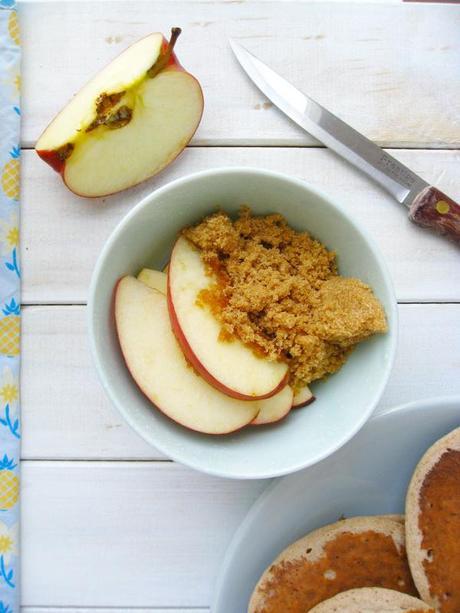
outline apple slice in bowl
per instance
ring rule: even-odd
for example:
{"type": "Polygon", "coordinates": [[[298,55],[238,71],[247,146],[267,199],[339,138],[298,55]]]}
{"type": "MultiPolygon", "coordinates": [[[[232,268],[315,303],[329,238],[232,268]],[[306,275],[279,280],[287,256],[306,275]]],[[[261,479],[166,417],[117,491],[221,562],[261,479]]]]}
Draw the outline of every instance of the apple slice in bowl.
{"type": "Polygon", "coordinates": [[[253,351],[237,339],[230,342],[220,340],[221,326],[215,316],[206,308],[198,304],[198,298],[201,292],[210,286],[213,280],[208,274],[199,252],[186,238],[180,237],[174,245],[168,271],[168,307],[173,331],[187,359],[206,381],[227,395],[244,400],[254,400],[272,397],[288,383],[288,368],[286,364],[261,358],[255,355],[253,351]]]}
{"type": "Polygon", "coordinates": [[[166,297],[158,291],[149,287],[133,277],[127,276],[120,280],[115,290],[115,315],[116,327],[123,355],[128,369],[140,389],[159,410],[178,423],[190,429],[207,434],[223,434],[233,432],[252,422],[260,411],[260,403],[243,401],[228,397],[206,383],[187,362],[172,332],[166,302],[166,297]]]}
{"type": "Polygon", "coordinates": [[[166,296],[167,292],[167,273],[152,269],[145,268],[138,274],[137,279],[149,287],[155,289],[161,293],[166,296]]]}
{"type": "MultiPolygon", "coordinates": [[[[289,386],[285,386],[281,391],[269,398],[257,401],[244,401],[245,403],[249,402],[250,404],[257,403],[259,410],[255,418],[252,420],[251,425],[263,425],[276,422],[285,417],[289,412],[293,405],[293,389],[289,386]]],[[[156,270],[144,268],[137,277],[138,280],[146,285],[150,288],[156,290],[166,296],[167,276],[165,273],[156,270]]],[[[209,384],[205,383],[208,388],[209,384]]]]}
{"type": "Polygon", "coordinates": [[[315,397],[308,386],[306,385],[295,391],[293,399],[292,408],[301,408],[307,406],[315,401],[315,397]]]}
{"type": "Polygon", "coordinates": [[[260,401],[260,410],[255,419],[250,424],[256,426],[269,424],[277,422],[287,416],[293,406],[293,389],[287,384],[283,389],[273,396],[269,398],[260,401]]]}

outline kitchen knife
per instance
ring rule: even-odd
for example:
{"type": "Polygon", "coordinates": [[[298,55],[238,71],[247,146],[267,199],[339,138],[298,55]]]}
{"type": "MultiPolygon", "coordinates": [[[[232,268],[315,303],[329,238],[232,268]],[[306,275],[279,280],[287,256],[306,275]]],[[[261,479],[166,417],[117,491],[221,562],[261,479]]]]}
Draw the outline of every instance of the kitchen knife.
{"type": "Polygon", "coordinates": [[[460,206],[449,197],[428,183],[386,152],[308,96],[300,91],[239,44],[230,39],[231,47],[237,59],[247,74],[264,95],[269,99],[292,120],[317,139],[364,172],[390,193],[396,200],[409,208],[409,218],[418,225],[430,228],[460,244],[460,206]]]}

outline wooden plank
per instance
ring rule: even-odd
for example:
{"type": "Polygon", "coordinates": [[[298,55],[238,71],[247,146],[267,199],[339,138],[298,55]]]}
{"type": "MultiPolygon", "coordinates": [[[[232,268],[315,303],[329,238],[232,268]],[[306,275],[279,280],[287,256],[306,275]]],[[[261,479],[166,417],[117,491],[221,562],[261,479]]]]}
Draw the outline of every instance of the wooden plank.
{"type": "Polygon", "coordinates": [[[228,543],[247,510],[267,484],[262,481],[237,481],[212,478],[170,463],[61,463],[23,462],[22,474],[22,602],[23,606],[142,607],[206,607],[210,601],[213,581],[228,543]]]}
{"type": "MultiPolygon", "coordinates": [[[[28,303],[80,303],[86,301],[90,276],[101,248],[119,220],[143,197],[159,186],[192,172],[224,166],[250,166],[279,171],[302,178],[328,193],[346,206],[355,219],[368,231],[382,249],[392,273],[398,299],[402,301],[460,301],[460,288],[458,268],[458,248],[445,240],[415,226],[407,220],[407,211],[379,188],[332,153],[325,149],[264,148],[189,148],[174,164],[157,178],[125,192],[105,199],[89,200],[74,196],[63,185],[56,174],[31,151],[26,151],[23,157],[22,190],[22,210],[23,302],[28,303]]],[[[458,177],[459,151],[391,151],[399,159],[454,197],[460,198],[460,184],[458,177]]]]}
{"type": "Polygon", "coordinates": [[[294,2],[146,2],[139,0],[127,2],[31,2],[21,1],[20,14],[24,45],[23,145],[31,146],[52,117],[91,76],[127,46],[154,29],[168,33],[172,24],[182,25],[184,33],[178,47],[178,56],[186,67],[199,78],[205,92],[206,108],[202,124],[194,140],[195,144],[310,145],[314,142],[275,109],[265,105],[265,99],[247,79],[231,54],[227,37],[234,37],[297,85],[369,137],[386,146],[407,147],[458,147],[460,143],[460,87],[458,72],[460,48],[459,30],[460,6],[434,5],[294,2]]]}
{"type": "Polygon", "coordinates": [[[22,361],[22,408],[23,442],[22,453],[24,458],[86,458],[90,459],[115,458],[143,458],[164,459],[163,455],[149,446],[129,427],[108,400],[99,382],[89,350],[84,307],[28,307],[23,310],[22,361]]]}
{"type": "MultiPolygon", "coordinates": [[[[25,459],[166,459],[160,453],[146,444],[124,421],[106,397],[98,381],[87,344],[87,334],[84,307],[26,307],[23,313],[22,407],[24,432],[22,453],[25,459]]],[[[377,412],[413,400],[437,395],[460,394],[460,379],[458,372],[460,361],[460,305],[400,305],[400,337],[395,366],[377,412]]]]}

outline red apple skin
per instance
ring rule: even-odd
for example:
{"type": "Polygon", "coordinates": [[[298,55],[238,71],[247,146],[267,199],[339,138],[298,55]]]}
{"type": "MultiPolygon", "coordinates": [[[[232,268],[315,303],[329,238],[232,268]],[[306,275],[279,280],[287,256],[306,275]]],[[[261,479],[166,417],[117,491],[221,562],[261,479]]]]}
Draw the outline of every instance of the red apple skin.
{"type": "Polygon", "coordinates": [[[313,395],[310,399],[302,403],[292,405],[292,409],[299,409],[307,406],[313,403],[316,399],[315,395],[314,397],[313,395]]]}
{"type": "MultiPolygon", "coordinates": [[[[73,193],[79,196],[94,200],[99,198],[103,198],[121,192],[111,192],[96,196],[88,196],[77,192],[68,185],[65,180],[65,160],[60,159],[55,150],[39,150],[35,149],[40,158],[50,165],[52,169],[60,174],[66,187],[73,193]]],[[[180,150],[175,157],[170,160],[167,165],[162,168],[159,172],[136,184],[130,186],[124,190],[119,191],[125,191],[143,183],[161,173],[181,155],[193,137],[201,122],[204,110],[204,97],[201,85],[197,79],[192,74],[188,73],[197,83],[200,91],[202,103],[202,109],[200,117],[197,123],[197,127],[184,145],[183,149],[180,150]]],[[[187,72],[180,63],[173,50],[166,69],[187,72]]],[[[163,35],[162,51],[166,50],[168,45],[167,39],[163,35]]]]}
{"type": "Polygon", "coordinates": [[[65,161],[61,159],[58,155],[56,150],[37,150],[37,153],[41,159],[42,159],[47,163],[57,172],[63,176],[64,169],[65,165],[65,161]]]}
{"type": "MultiPolygon", "coordinates": [[[[206,433],[191,427],[192,426],[185,426],[175,420],[169,415],[158,405],[152,401],[152,400],[132,376],[133,382],[152,405],[155,408],[166,417],[173,422],[185,429],[193,431],[205,436],[213,437],[214,436],[224,436],[229,434],[233,434],[242,430],[249,425],[251,425],[251,422],[233,430],[229,430],[228,432],[214,434],[210,433],[206,433]]],[[[127,361],[125,358],[119,335],[115,315],[114,317],[116,293],[119,285],[123,277],[117,281],[114,290],[112,304],[113,317],[118,340],[121,352],[126,368],[132,377],[127,361]]]]}
{"type": "Polygon", "coordinates": [[[272,397],[288,384],[289,370],[283,379],[274,390],[267,394],[260,396],[251,396],[237,392],[233,389],[229,388],[213,377],[207,370],[194,353],[180,327],[177,316],[175,312],[171,296],[170,283],[170,277],[168,273],[167,296],[167,305],[171,323],[172,330],[187,360],[200,376],[204,379],[211,385],[223,393],[231,397],[242,400],[261,400],[272,397]]]}

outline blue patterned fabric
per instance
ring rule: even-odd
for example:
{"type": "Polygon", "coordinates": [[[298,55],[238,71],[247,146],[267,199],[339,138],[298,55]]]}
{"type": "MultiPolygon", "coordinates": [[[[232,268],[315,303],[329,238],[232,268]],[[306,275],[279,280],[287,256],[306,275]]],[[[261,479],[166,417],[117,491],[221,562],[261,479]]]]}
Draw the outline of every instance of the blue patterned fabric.
{"type": "Polygon", "coordinates": [[[20,126],[20,49],[19,32],[14,0],[0,0],[0,223],[0,613],[20,613],[18,539],[19,499],[20,418],[19,407],[20,268],[19,261],[19,180],[20,156],[19,130],[20,126]]]}

